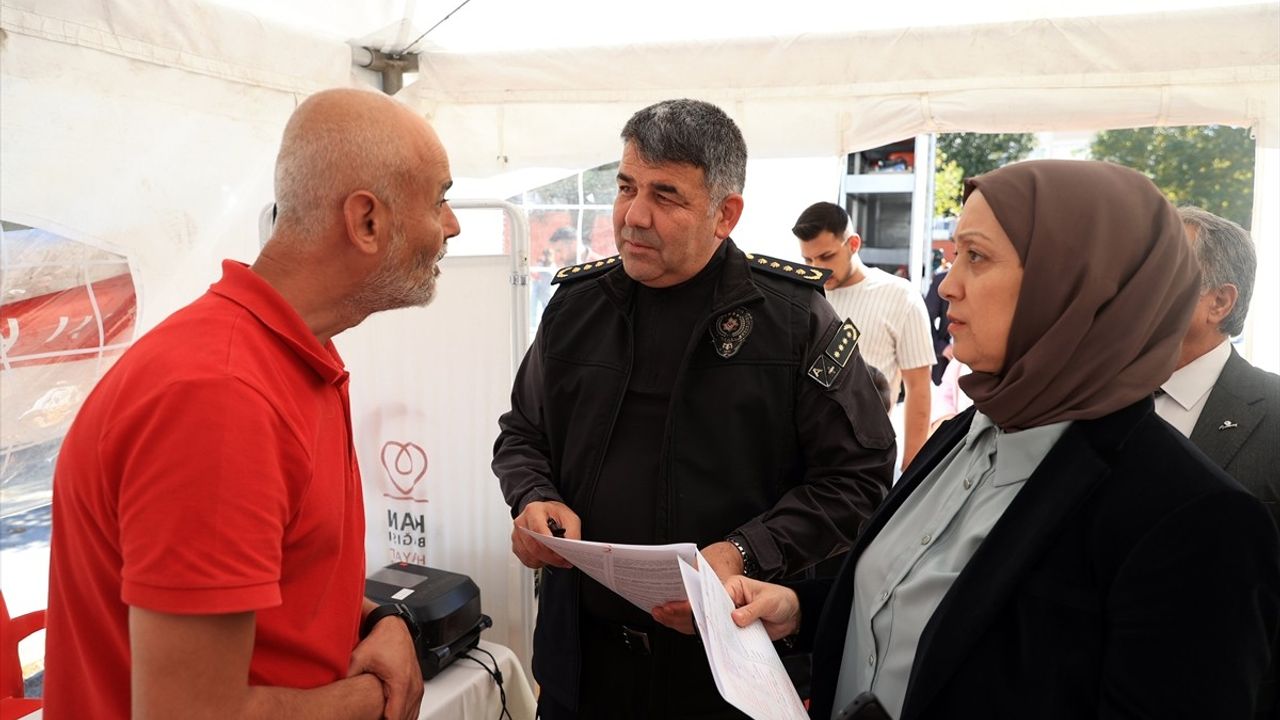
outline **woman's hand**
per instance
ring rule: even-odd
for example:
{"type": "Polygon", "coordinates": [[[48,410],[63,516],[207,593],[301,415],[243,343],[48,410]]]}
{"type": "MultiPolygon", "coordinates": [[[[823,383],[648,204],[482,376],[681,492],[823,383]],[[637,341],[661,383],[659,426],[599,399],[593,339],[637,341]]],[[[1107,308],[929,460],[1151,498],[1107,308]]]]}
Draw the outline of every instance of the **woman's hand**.
{"type": "Polygon", "coordinates": [[[762,621],[770,639],[776,640],[796,634],[800,626],[800,609],[798,597],[794,591],[785,587],[747,578],[739,575],[728,578],[724,584],[737,609],[732,612],[733,621],[740,627],[745,627],[758,619],[762,621]]]}

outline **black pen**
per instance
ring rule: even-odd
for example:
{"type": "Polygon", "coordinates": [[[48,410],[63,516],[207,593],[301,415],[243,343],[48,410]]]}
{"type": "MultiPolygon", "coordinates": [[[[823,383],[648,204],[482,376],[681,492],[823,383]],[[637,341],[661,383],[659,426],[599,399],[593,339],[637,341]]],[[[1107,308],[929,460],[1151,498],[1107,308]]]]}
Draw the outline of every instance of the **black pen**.
{"type": "Polygon", "coordinates": [[[565,534],[565,529],[559,525],[557,521],[553,518],[548,518],[547,523],[548,528],[551,532],[552,536],[559,538],[563,538],[565,534]]]}

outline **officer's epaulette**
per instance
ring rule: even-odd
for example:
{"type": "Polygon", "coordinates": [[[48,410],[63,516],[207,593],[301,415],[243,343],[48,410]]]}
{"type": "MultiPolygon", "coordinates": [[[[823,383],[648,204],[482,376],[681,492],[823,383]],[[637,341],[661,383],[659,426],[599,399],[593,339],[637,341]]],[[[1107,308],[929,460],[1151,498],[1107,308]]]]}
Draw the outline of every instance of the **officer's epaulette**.
{"type": "Polygon", "coordinates": [[[549,284],[553,285],[599,275],[621,265],[621,257],[616,255],[603,259],[565,267],[556,272],[549,284]]]}
{"type": "Polygon", "coordinates": [[[745,253],[749,266],[753,269],[789,278],[793,280],[820,288],[831,274],[830,270],[810,266],[757,254],[745,253]]]}

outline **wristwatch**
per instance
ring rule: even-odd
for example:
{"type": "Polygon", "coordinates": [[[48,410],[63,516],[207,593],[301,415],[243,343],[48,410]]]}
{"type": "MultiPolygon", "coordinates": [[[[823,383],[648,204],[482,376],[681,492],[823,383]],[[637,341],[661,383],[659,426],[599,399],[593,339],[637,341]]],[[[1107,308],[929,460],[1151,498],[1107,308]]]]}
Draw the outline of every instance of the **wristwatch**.
{"type": "Polygon", "coordinates": [[[743,564],[743,576],[750,578],[754,578],[758,576],[759,572],[759,567],[748,548],[748,544],[744,536],[739,533],[734,533],[726,537],[726,541],[730,543],[737,549],[741,556],[743,564]]]}
{"type": "Polygon", "coordinates": [[[377,622],[386,617],[391,616],[399,617],[405,624],[416,647],[420,638],[421,632],[412,610],[407,606],[401,603],[390,603],[392,604],[381,605],[370,611],[361,624],[360,633],[361,640],[368,636],[377,622]]]}

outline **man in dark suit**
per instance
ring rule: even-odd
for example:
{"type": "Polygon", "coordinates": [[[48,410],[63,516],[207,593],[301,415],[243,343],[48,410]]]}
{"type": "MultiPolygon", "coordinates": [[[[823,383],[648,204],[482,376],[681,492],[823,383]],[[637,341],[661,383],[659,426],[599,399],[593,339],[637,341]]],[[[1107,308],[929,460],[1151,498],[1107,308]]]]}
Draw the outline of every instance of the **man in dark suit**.
{"type": "Polygon", "coordinates": [[[1191,440],[1198,448],[1267,505],[1274,520],[1280,526],[1280,384],[1280,377],[1252,366],[1235,352],[1228,339],[1242,331],[1252,292],[1256,270],[1256,255],[1250,235],[1241,226],[1196,207],[1179,209],[1190,242],[1202,268],[1202,291],[1191,325],[1185,337],[1176,371],[1162,386],[1156,402],[1156,411],[1191,440]]]}
{"type": "MultiPolygon", "coordinates": [[[[1189,243],[1197,255],[1202,272],[1201,294],[1182,346],[1177,368],[1156,395],[1156,412],[1187,437],[1212,460],[1265,504],[1275,522],[1280,527],[1280,392],[1280,376],[1254,367],[1236,353],[1228,339],[1242,332],[1256,275],[1256,252],[1248,232],[1235,223],[1193,206],[1179,209],[1189,243]]],[[[1261,688],[1256,718],[1270,718],[1277,708],[1277,682],[1273,679],[1261,688]]]]}

